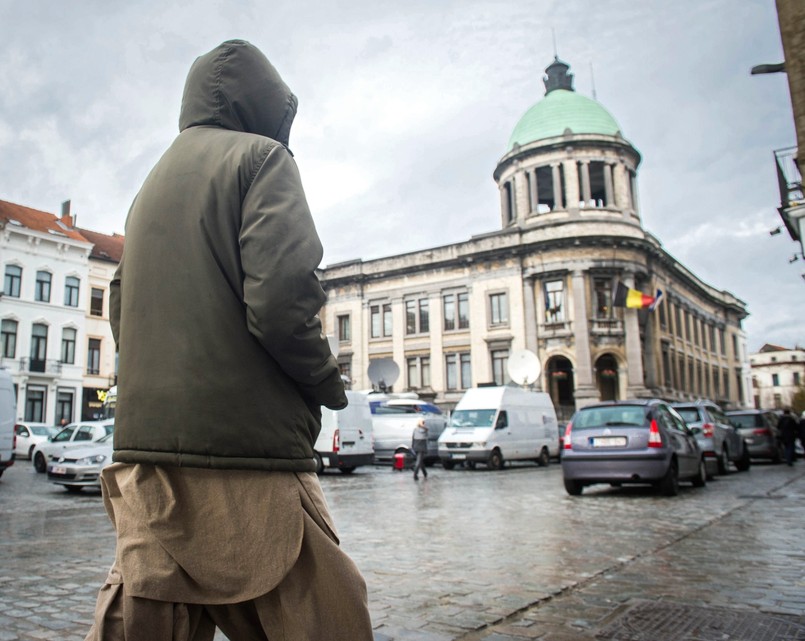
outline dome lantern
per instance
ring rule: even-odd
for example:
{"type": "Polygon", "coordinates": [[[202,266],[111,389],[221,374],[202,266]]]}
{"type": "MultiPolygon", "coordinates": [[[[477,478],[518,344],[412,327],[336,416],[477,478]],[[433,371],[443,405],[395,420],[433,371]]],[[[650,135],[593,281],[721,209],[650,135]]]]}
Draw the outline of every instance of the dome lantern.
{"type": "Polygon", "coordinates": [[[573,86],[573,74],[569,72],[569,65],[560,60],[555,56],[553,61],[545,70],[547,75],[543,79],[546,88],[545,95],[557,89],[562,89],[570,91],[574,91],[573,86]]]}

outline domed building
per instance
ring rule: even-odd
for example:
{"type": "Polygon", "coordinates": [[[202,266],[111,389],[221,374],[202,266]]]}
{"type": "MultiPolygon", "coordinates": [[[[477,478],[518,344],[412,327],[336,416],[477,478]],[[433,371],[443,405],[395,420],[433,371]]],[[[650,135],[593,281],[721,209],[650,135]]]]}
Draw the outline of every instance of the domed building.
{"type": "Polygon", "coordinates": [[[596,101],[575,92],[569,66],[556,58],[546,69],[544,97],[526,111],[515,127],[493,174],[500,192],[501,229],[454,244],[370,261],[355,260],[327,267],[319,274],[329,298],[321,315],[327,332],[338,338],[340,367],[358,390],[372,387],[366,370],[373,360],[393,359],[400,369],[393,391],[416,391],[449,409],[468,387],[508,383],[508,355],[525,349],[537,354],[542,373],[535,386],[550,393],[561,417],[566,419],[577,407],[600,400],[655,396],[677,401],[708,397],[729,408],[747,405],[749,372],[742,322],[747,314],[746,305],[732,294],[710,286],[673,258],[642,225],[637,196],[637,172],[641,157],[610,113],[596,101]]]}

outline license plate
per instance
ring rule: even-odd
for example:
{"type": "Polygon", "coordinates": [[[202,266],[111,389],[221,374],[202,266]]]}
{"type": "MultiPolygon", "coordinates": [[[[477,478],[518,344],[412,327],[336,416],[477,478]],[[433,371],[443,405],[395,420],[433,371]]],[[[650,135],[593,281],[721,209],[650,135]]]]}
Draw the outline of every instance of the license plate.
{"type": "Polygon", "coordinates": [[[608,436],[604,437],[592,437],[592,447],[624,447],[627,443],[626,437],[622,436],[608,436]]]}
{"type": "Polygon", "coordinates": [[[466,455],[464,454],[452,454],[451,458],[455,460],[462,460],[466,459],[466,455]]]}
{"type": "Polygon", "coordinates": [[[57,466],[53,466],[51,469],[51,473],[54,474],[58,475],[62,475],[66,474],[66,469],[65,467],[57,466]]]}

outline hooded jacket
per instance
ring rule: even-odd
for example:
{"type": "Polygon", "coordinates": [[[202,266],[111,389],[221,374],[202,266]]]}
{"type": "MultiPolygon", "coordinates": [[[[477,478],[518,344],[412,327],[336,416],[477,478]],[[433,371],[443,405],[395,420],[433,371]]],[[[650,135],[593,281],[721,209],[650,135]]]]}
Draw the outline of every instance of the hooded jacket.
{"type": "Polygon", "coordinates": [[[196,60],[189,73],[182,100],[179,135],[151,171],[131,206],[126,225],[124,254],[111,285],[111,325],[119,353],[114,461],[215,468],[314,471],[313,446],[320,428],[320,405],[338,409],[348,404],[338,370],[317,315],[326,298],[315,273],[323,255],[294,160],[287,147],[297,100],[259,49],[244,41],[228,41],[196,60]]]}

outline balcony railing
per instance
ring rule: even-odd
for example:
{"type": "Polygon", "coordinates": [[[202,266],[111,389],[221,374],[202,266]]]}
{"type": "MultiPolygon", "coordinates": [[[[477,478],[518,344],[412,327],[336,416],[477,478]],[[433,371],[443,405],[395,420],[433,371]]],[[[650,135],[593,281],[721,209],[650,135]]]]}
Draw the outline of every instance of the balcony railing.
{"type": "Polygon", "coordinates": [[[61,361],[49,359],[45,360],[26,358],[20,359],[20,372],[36,373],[50,375],[59,375],[62,371],[62,365],[61,361]]]}
{"type": "Polygon", "coordinates": [[[801,172],[797,160],[797,147],[791,147],[774,151],[778,181],[779,185],[781,208],[785,209],[793,205],[804,202],[803,193],[801,172]]]}

